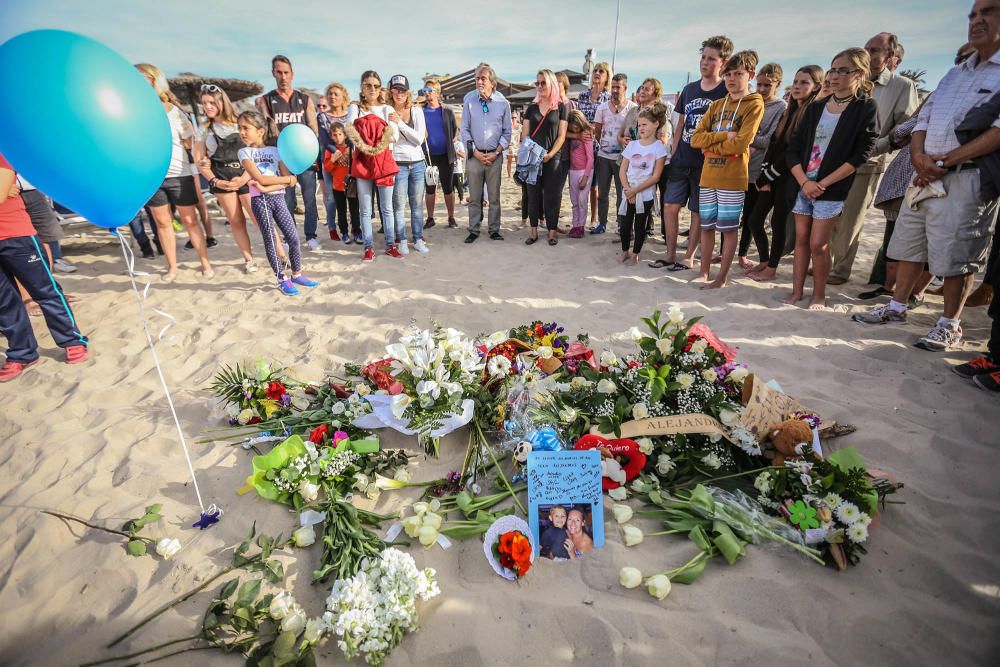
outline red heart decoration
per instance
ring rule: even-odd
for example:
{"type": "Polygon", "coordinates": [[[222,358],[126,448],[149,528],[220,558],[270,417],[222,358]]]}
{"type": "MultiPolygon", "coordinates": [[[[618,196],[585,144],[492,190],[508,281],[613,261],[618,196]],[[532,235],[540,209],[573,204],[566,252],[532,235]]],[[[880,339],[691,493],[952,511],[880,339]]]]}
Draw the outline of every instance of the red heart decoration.
{"type": "Polygon", "coordinates": [[[725,357],[727,362],[733,362],[737,355],[737,350],[724,342],[706,325],[699,321],[689,329],[689,336],[693,335],[705,339],[708,344],[725,357]]]}
{"type": "MultiPolygon", "coordinates": [[[[626,482],[630,481],[639,475],[646,463],[646,455],[641,452],[637,443],[628,438],[610,440],[596,435],[588,434],[580,438],[574,445],[574,450],[604,449],[622,462],[622,467],[626,475],[626,482]]],[[[602,487],[605,491],[617,488],[621,485],[607,477],[602,477],[602,487]]]]}

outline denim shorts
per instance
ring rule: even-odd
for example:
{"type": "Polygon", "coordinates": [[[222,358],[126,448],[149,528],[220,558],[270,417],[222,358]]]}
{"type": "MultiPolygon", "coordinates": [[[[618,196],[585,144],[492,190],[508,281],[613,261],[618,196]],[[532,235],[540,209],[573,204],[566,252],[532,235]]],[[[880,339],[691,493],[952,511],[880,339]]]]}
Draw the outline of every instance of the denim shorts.
{"type": "Polygon", "coordinates": [[[845,206],[845,201],[811,200],[803,195],[801,189],[797,195],[792,214],[810,216],[816,219],[831,219],[840,216],[845,206]]]}

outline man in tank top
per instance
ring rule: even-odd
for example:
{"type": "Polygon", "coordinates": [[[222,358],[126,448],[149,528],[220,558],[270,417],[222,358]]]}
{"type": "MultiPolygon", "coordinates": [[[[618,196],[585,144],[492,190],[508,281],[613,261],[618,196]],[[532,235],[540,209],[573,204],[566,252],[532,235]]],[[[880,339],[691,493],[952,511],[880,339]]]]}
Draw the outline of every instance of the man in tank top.
{"type": "MultiPolygon", "coordinates": [[[[294,75],[290,60],[282,55],[276,55],[272,60],[272,74],[276,83],[276,88],[258,98],[256,104],[260,112],[274,120],[279,134],[286,126],[296,123],[308,125],[318,136],[318,126],[316,108],[311,98],[306,94],[291,87],[294,75]]],[[[315,164],[297,177],[301,189],[305,213],[304,230],[308,247],[312,250],[319,250],[321,247],[316,237],[318,217],[316,202],[317,169],[315,164]]],[[[291,187],[285,190],[286,203],[290,212],[294,212],[296,207],[295,188],[291,187]]]]}

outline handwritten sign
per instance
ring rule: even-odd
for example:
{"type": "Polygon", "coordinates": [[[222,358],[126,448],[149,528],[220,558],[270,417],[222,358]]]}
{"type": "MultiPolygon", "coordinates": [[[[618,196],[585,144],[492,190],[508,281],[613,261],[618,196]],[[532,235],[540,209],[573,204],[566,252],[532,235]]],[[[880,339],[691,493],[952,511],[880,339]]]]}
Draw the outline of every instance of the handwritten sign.
{"type": "MultiPolygon", "coordinates": [[[[709,415],[698,413],[686,414],[648,418],[626,422],[621,425],[621,438],[633,438],[645,436],[669,435],[694,433],[705,434],[719,434],[728,439],[728,432],[719,421],[709,415]]],[[[616,438],[615,434],[605,434],[601,432],[599,427],[595,426],[590,429],[591,434],[607,438],[616,438]]]]}
{"type": "Polygon", "coordinates": [[[536,556],[539,552],[539,507],[557,504],[568,506],[589,506],[592,519],[592,537],[595,548],[603,546],[604,541],[601,460],[600,452],[596,450],[576,451],[565,450],[554,452],[531,452],[528,457],[527,466],[529,513],[529,526],[535,538],[536,556]]]}
{"type": "MultiPolygon", "coordinates": [[[[810,412],[815,412],[803,406],[790,396],[771,387],[750,373],[745,379],[742,389],[742,401],[746,407],[740,418],[741,423],[752,433],[762,439],[771,428],[790,417],[795,411],[810,412]]],[[[821,418],[820,430],[830,426],[830,422],[821,418]]]]}

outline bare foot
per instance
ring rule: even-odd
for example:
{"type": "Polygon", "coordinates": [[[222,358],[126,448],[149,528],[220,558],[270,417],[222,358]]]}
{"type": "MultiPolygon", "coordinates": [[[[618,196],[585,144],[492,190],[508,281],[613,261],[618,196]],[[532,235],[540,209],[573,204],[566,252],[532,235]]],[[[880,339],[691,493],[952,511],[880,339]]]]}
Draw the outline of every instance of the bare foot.
{"type": "Polygon", "coordinates": [[[757,270],[757,265],[748,260],[745,256],[739,256],[739,267],[747,273],[757,270]]]}
{"type": "Polygon", "coordinates": [[[776,276],[776,269],[767,267],[757,272],[751,273],[747,276],[756,282],[766,282],[775,280],[776,276]]]}
{"type": "Polygon", "coordinates": [[[712,260],[711,264],[721,264],[722,260],[722,256],[720,255],[715,255],[712,260]]]}
{"type": "Polygon", "coordinates": [[[177,275],[177,270],[172,270],[174,271],[169,271],[164,275],[163,279],[162,279],[164,283],[172,283],[176,279],[177,275]]]}
{"type": "Polygon", "coordinates": [[[824,303],[812,303],[808,308],[808,310],[813,311],[825,311],[829,310],[824,303]]]}
{"type": "Polygon", "coordinates": [[[702,284],[710,282],[710,276],[699,275],[699,276],[691,280],[690,283],[695,284],[702,283],[702,284]]]}
{"type": "Polygon", "coordinates": [[[620,262],[624,263],[628,261],[630,256],[629,252],[625,251],[620,255],[619,260],[620,262]]]}
{"type": "Polygon", "coordinates": [[[639,255],[637,254],[632,254],[630,259],[630,263],[633,265],[638,265],[639,261],[639,255]]]}
{"type": "Polygon", "coordinates": [[[803,299],[803,295],[801,293],[797,294],[796,293],[792,293],[782,301],[785,304],[790,305],[794,305],[803,299]]]}
{"type": "Polygon", "coordinates": [[[708,283],[701,286],[700,289],[704,290],[711,289],[720,289],[728,285],[729,283],[728,281],[716,279],[708,283]]]}

